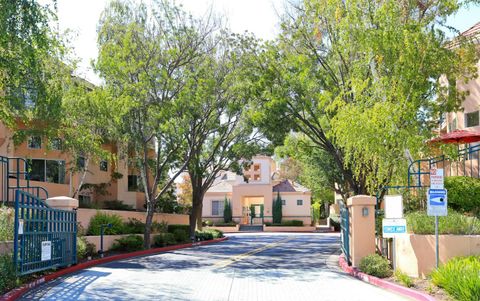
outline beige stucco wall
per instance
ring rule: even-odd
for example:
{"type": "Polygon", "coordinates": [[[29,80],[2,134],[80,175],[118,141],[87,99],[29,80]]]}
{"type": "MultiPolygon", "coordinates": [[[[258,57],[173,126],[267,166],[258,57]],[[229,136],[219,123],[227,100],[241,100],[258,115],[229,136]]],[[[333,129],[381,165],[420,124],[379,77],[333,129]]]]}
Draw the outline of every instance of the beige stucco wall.
{"type": "MultiPolygon", "coordinates": [[[[188,215],[177,214],[155,213],[153,220],[157,222],[166,222],[169,224],[189,224],[188,215]]],[[[134,218],[139,220],[145,222],[146,217],[146,213],[142,212],[130,211],[106,210],[100,210],[103,212],[110,214],[116,214],[122,217],[123,221],[128,221],[129,218],[134,218]]],[[[91,218],[96,214],[98,210],[81,208],[77,212],[77,220],[81,226],[87,229],[91,218]]]]}
{"type": "MultiPolygon", "coordinates": [[[[408,234],[395,238],[395,261],[396,267],[411,277],[426,277],[435,267],[435,235],[422,235],[408,234]]],[[[441,264],[445,263],[450,259],[457,256],[480,255],[480,235],[439,235],[439,257],[441,264]]]]}
{"type": "MultiPolygon", "coordinates": [[[[285,205],[282,206],[282,210],[283,220],[303,220],[305,225],[310,225],[311,221],[311,193],[288,192],[280,193],[281,198],[285,201],[285,205]],[[303,205],[297,205],[297,200],[303,200],[303,205]]],[[[273,193],[271,198],[276,198],[278,193],[273,193]]]]}
{"type": "Polygon", "coordinates": [[[268,216],[271,215],[272,209],[272,186],[269,184],[242,184],[233,186],[232,200],[232,210],[233,216],[242,216],[242,212],[243,200],[244,197],[264,197],[264,215],[268,216]]]}
{"type": "Polygon", "coordinates": [[[361,259],[370,254],[375,254],[375,214],[374,207],[376,203],[376,198],[374,197],[362,195],[352,197],[347,200],[347,206],[349,211],[350,241],[350,254],[352,265],[358,267],[361,261],[361,259]],[[368,215],[364,216],[362,212],[365,207],[368,211],[368,215]]]}

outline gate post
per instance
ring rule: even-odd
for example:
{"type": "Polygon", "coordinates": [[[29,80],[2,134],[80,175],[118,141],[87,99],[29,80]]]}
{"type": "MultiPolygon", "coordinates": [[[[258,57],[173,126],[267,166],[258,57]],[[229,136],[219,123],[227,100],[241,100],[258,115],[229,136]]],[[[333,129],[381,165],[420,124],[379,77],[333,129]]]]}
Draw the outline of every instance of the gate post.
{"type": "Polygon", "coordinates": [[[375,253],[375,212],[376,198],[371,196],[361,195],[348,198],[347,205],[349,211],[350,225],[350,254],[352,266],[358,267],[359,264],[362,258],[368,255],[375,253]]]}

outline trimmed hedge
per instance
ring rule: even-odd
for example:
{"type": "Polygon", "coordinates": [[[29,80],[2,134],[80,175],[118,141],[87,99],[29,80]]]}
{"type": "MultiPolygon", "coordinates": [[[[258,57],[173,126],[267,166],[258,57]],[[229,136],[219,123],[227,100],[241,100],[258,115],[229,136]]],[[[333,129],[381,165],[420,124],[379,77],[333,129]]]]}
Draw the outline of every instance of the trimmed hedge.
{"type": "MultiPolygon", "coordinates": [[[[439,217],[439,234],[446,234],[467,235],[480,234],[480,220],[474,217],[468,217],[460,213],[450,210],[447,216],[439,217]]],[[[419,234],[430,235],[435,233],[435,219],[433,216],[429,216],[424,212],[411,212],[405,216],[407,221],[407,230],[415,234],[419,234]]]]}
{"type": "Polygon", "coordinates": [[[457,300],[461,301],[480,300],[480,256],[471,256],[469,257],[457,257],[452,259],[436,270],[432,272],[431,276],[434,284],[444,289],[453,297],[457,300]]]}
{"type": "Polygon", "coordinates": [[[175,236],[175,241],[178,243],[184,243],[189,241],[189,237],[188,232],[182,229],[175,229],[173,232],[174,238],[175,236]]]}
{"type": "Polygon", "coordinates": [[[168,225],[167,230],[169,233],[173,233],[176,229],[180,229],[186,231],[188,233],[190,233],[190,227],[189,225],[175,224],[170,224],[172,225],[168,225]]]}
{"type": "Polygon", "coordinates": [[[112,224],[112,228],[104,227],[104,235],[115,235],[124,234],[124,224],[122,219],[119,215],[113,214],[104,213],[100,211],[96,211],[98,212],[91,218],[89,226],[87,231],[87,235],[100,235],[101,225],[112,224]]]}
{"type": "Polygon", "coordinates": [[[448,206],[456,211],[473,213],[478,215],[480,212],[480,179],[468,177],[458,176],[451,177],[445,177],[445,187],[448,191],[448,206]]]}
{"type": "Polygon", "coordinates": [[[299,226],[304,226],[303,221],[299,220],[285,220],[287,221],[282,221],[280,224],[276,223],[266,222],[265,225],[268,226],[294,226],[298,227],[299,226]]]}
{"type": "Polygon", "coordinates": [[[369,255],[363,258],[362,259],[359,265],[359,269],[363,272],[370,275],[381,278],[390,277],[393,272],[387,259],[377,254],[372,254],[374,255],[369,255]]]}
{"type": "Polygon", "coordinates": [[[120,238],[116,240],[111,249],[111,250],[122,251],[132,252],[135,251],[142,250],[144,242],[143,237],[138,235],[133,234],[125,237],[120,238]]]}
{"type": "Polygon", "coordinates": [[[174,245],[176,244],[176,240],[174,234],[170,233],[160,233],[162,234],[155,235],[153,241],[153,246],[158,247],[164,247],[170,245],[174,245]]]}
{"type": "Polygon", "coordinates": [[[129,218],[127,222],[124,223],[124,228],[123,230],[125,234],[143,234],[145,231],[145,223],[137,219],[133,218],[129,218]]]}

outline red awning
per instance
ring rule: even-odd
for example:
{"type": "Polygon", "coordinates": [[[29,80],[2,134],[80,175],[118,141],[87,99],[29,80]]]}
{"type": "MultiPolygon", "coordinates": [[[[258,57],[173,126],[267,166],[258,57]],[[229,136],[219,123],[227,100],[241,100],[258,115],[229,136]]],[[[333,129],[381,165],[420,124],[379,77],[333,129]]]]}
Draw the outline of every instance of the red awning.
{"type": "Polygon", "coordinates": [[[456,130],[451,132],[443,134],[438,137],[434,138],[429,141],[429,143],[445,143],[443,144],[453,143],[460,144],[477,142],[480,141],[480,132],[478,131],[456,130]]]}

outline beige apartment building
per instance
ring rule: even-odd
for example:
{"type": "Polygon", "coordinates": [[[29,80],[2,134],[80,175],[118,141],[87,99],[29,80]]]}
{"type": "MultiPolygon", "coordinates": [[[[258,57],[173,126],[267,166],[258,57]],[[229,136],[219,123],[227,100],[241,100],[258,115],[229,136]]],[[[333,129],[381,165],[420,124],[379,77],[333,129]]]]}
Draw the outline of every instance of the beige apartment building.
{"type": "Polygon", "coordinates": [[[282,200],[282,210],[283,220],[302,220],[305,225],[311,225],[311,191],[297,183],[289,180],[283,180],[279,178],[275,162],[271,157],[265,156],[255,156],[249,169],[244,171],[244,175],[239,175],[227,171],[222,173],[207,192],[204,197],[202,215],[205,220],[210,220],[215,222],[223,220],[223,210],[225,198],[231,202],[233,221],[242,224],[261,224],[272,221],[272,204],[279,194],[282,200]],[[251,212],[252,204],[255,211],[255,217],[251,218],[251,212]]]}

